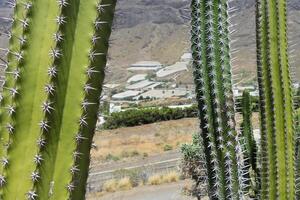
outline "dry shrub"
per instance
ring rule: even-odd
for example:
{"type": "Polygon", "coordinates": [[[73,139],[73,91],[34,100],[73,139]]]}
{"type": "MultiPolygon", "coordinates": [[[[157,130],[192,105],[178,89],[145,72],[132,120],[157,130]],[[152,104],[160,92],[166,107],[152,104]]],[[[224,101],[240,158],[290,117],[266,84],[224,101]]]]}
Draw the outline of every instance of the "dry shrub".
{"type": "Polygon", "coordinates": [[[177,173],[179,172],[173,171],[172,171],[168,173],[164,175],[163,174],[162,181],[164,183],[169,183],[178,182],[180,177],[181,176],[177,173]]]}
{"type": "Polygon", "coordinates": [[[154,175],[150,177],[149,176],[148,183],[150,185],[160,185],[162,182],[162,176],[160,175],[154,175]]]}
{"type": "Polygon", "coordinates": [[[102,191],[109,192],[116,192],[118,187],[118,183],[116,179],[111,179],[113,180],[109,180],[104,183],[102,189],[104,190],[102,191]]]}
{"type": "Polygon", "coordinates": [[[118,185],[118,189],[121,190],[128,190],[132,189],[133,186],[132,185],[131,181],[129,177],[126,177],[122,178],[120,181],[119,179],[118,185]]]}

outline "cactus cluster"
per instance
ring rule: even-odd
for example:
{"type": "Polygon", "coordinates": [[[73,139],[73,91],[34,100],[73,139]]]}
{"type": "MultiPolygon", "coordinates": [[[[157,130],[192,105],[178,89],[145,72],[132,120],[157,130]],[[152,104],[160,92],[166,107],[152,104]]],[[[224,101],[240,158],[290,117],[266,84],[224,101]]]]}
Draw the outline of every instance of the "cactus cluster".
{"type": "Polygon", "coordinates": [[[97,117],[97,113],[106,64],[106,59],[116,0],[56,0],[52,1],[38,0],[27,0],[17,1],[11,0],[7,3],[14,8],[14,15],[10,18],[3,18],[12,24],[11,32],[3,33],[10,38],[9,48],[1,48],[7,55],[7,59],[0,65],[6,68],[6,77],[1,98],[1,109],[0,118],[1,136],[0,156],[2,160],[2,165],[0,173],[1,199],[84,199],[86,182],[88,174],[91,144],[97,117]]]}
{"type": "Polygon", "coordinates": [[[206,163],[207,174],[208,180],[207,180],[209,195],[211,199],[234,199],[239,200],[244,198],[243,191],[245,187],[245,181],[243,178],[244,168],[243,164],[244,160],[241,147],[239,144],[239,136],[236,130],[235,113],[234,102],[232,88],[231,68],[229,30],[230,27],[228,2],[221,0],[192,0],[191,5],[192,11],[191,22],[192,30],[191,35],[194,75],[194,80],[196,88],[196,98],[198,102],[201,134],[206,163]]]}
{"type": "Polygon", "coordinates": [[[236,132],[234,116],[235,112],[232,92],[229,35],[229,14],[228,1],[208,0],[193,0],[191,5],[192,11],[192,36],[191,40],[192,44],[194,74],[199,113],[201,132],[207,171],[209,195],[211,199],[240,199],[244,197],[242,192],[247,186],[248,180],[241,178],[245,176],[245,168],[249,168],[248,164],[255,170],[260,178],[260,193],[256,198],[263,199],[272,199],[292,200],[296,199],[296,171],[300,169],[296,157],[295,148],[296,138],[294,118],[293,95],[288,57],[286,0],[260,0],[256,1],[257,47],[257,60],[258,78],[260,98],[261,152],[259,156],[261,162],[257,167],[256,146],[251,127],[251,108],[250,97],[248,93],[244,93],[242,102],[243,106],[243,121],[241,129],[242,137],[236,132]],[[244,138],[245,149],[240,142],[240,138],[244,138]]]}

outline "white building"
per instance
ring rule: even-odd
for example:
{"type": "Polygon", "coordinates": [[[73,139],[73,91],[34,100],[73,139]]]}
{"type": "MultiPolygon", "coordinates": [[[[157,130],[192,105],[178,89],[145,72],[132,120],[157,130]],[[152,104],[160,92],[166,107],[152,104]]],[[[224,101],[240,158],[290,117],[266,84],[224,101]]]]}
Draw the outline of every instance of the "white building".
{"type": "Polygon", "coordinates": [[[127,80],[127,83],[135,83],[136,82],[145,80],[147,76],[147,74],[137,74],[133,76],[127,80]]]}
{"type": "Polygon", "coordinates": [[[156,74],[157,77],[160,78],[168,77],[169,76],[175,74],[179,72],[186,71],[189,69],[187,68],[189,63],[187,62],[176,62],[175,64],[164,68],[158,71],[156,74]]]}
{"type": "Polygon", "coordinates": [[[156,71],[162,68],[162,64],[160,62],[154,61],[141,61],[136,63],[135,63],[130,66],[127,70],[130,71],[135,71],[133,72],[140,71],[156,71]]]}
{"type": "Polygon", "coordinates": [[[192,53],[184,53],[181,57],[180,61],[181,59],[181,62],[188,62],[192,61],[192,53]]]}
{"type": "Polygon", "coordinates": [[[142,81],[126,86],[126,89],[131,90],[140,90],[146,88],[146,87],[151,85],[155,83],[155,82],[147,80],[143,80],[145,81],[142,81]]]}
{"type": "Polygon", "coordinates": [[[129,90],[127,91],[113,95],[112,98],[115,100],[129,100],[134,99],[132,98],[140,94],[142,92],[138,91],[135,91],[129,90]]]}

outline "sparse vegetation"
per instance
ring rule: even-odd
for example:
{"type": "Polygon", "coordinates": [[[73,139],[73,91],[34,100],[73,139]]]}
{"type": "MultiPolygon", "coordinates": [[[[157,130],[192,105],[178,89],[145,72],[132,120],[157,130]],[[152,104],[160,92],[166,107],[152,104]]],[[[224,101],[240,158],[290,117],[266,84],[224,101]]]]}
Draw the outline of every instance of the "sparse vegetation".
{"type": "Polygon", "coordinates": [[[104,192],[111,193],[118,191],[130,190],[134,187],[136,187],[147,184],[150,185],[158,185],[177,182],[180,180],[180,176],[178,172],[177,171],[173,171],[167,172],[163,174],[155,174],[149,177],[145,176],[139,176],[140,172],[133,170],[120,170],[115,172],[115,177],[122,177],[119,179],[113,179],[106,181],[103,185],[101,190],[104,192]]]}

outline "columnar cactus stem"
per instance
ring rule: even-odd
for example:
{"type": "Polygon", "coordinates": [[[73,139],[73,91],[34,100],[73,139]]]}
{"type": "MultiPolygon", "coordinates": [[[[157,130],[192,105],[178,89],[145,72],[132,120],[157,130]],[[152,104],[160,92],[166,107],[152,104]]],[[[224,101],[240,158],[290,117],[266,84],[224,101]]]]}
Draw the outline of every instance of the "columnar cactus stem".
{"type": "Polygon", "coordinates": [[[37,0],[31,2],[28,0],[15,3],[15,16],[8,55],[6,83],[3,96],[1,118],[1,128],[7,131],[1,131],[2,143],[12,142],[7,151],[1,149],[1,153],[4,169],[0,179],[2,199],[84,199],[86,182],[88,174],[90,151],[96,121],[99,102],[106,64],[106,58],[116,0],[57,0],[53,1],[37,0]]]}
{"type": "Polygon", "coordinates": [[[300,199],[300,110],[299,108],[296,112],[295,119],[296,117],[295,123],[296,121],[296,138],[297,136],[296,142],[296,146],[295,150],[296,154],[296,172],[296,199],[300,199]]]}
{"type": "Polygon", "coordinates": [[[261,140],[262,161],[261,182],[262,189],[261,194],[261,199],[275,199],[290,200],[295,199],[295,131],[293,123],[293,107],[292,92],[287,52],[286,0],[257,0],[257,46],[258,68],[258,75],[260,92],[261,126],[262,135],[261,140]]]}
{"type": "Polygon", "coordinates": [[[191,4],[192,12],[192,39],[191,37],[192,44],[194,75],[199,112],[201,135],[203,139],[208,178],[208,188],[210,199],[243,199],[242,191],[244,184],[241,167],[242,167],[243,158],[241,154],[241,149],[238,143],[238,135],[235,129],[234,108],[234,103],[232,90],[231,73],[230,53],[229,48],[229,32],[228,9],[227,1],[199,0],[193,0],[191,4]]]}
{"type": "Polygon", "coordinates": [[[241,125],[241,129],[242,137],[245,142],[244,144],[245,144],[246,151],[245,153],[247,157],[248,160],[249,158],[249,163],[253,170],[256,171],[257,167],[257,149],[256,142],[254,138],[252,124],[251,120],[252,116],[252,106],[250,93],[248,91],[244,91],[243,93],[242,100],[242,111],[243,121],[241,125]]]}
{"type": "Polygon", "coordinates": [[[1,170],[1,174],[4,167],[8,166],[9,162],[7,155],[7,151],[10,146],[12,141],[10,136],[14,133],[15,120],[14,118],[17,107],[17,93],[20,88],[18,83],[20,76],[20,71],[23,70],[19,64],[23,61],[18,59],[15,52],[19,52],[20,56],[22,54],[22,50],[26,44],[26,27],[24,27],[22,21],[27,21],[31,6],[31,2],[28,0],[19,5],[11,4],[14,8],[14,14],[13,18],[7,18],[12,24],[12,28],[11,32],[5,34],[10,38],[10,43],[9,49],[2,49],[7,52],[7,60],[1,60],[3,61],[1,65],[5,68],[6,77],[5,82],[3,86],[3,92],[1,96],[1,118],[0,118],[2,126],[1,127],[1,135],[0,133],[1,140],[0,157],[2,161],[1,170]]]}

